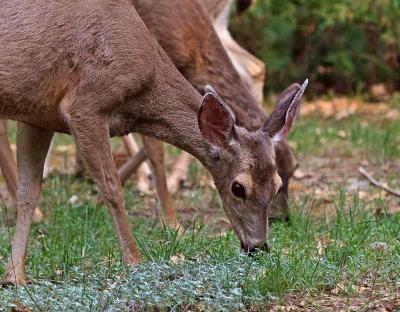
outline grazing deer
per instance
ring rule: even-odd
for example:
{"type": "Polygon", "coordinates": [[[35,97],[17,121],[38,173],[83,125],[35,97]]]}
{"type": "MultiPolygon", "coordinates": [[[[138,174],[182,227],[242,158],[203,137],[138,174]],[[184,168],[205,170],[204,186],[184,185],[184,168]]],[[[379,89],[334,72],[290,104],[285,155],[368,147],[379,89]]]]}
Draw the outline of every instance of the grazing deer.
{"type": "Polygon", "coordinates": [[[7,264],[3,283],[26,284],[25,257],[31,219],[40,193],[44,161],[54,132],[71,133],[75,139],[87,168],[97,184],[113,219],[125,262],[134,265],[141,261],[141,255],[134,241],[124,205],[123,193],[111,152],[109,137],[137,132],[168,142],[190,153],[202,162],[211,174],[222,199],[224,209],[245,251],[266,246],[268,229],[267,218],[269,206],[282,184],[276,168],[273,138],[287,135],[300,104],[306,84],[291,89],[282,99],[277,108],[262,127],[253,132],[235,125],[235,118],[229,107],[215,94],[207,88],[203,98],[179,73],[163,50],[149,32],[132,5],[126,1],[87,0],[47,2],[36,2],[20,0],[4,0],[0,13],[0,118],[19,120],[17,137],[18,179],[18,212],[10,259],[7,264]]]}
{"type": "MultiPolygon", "coordinates": [[[[205,8],[197,0],[173,0],[160,2],[155,0],[131,0],[143,20],[152,34],[158,41],[175,65],[190,83],[198,90],[204,90],[205,85],[210,84],[215,88],[235,114],[238,124],[250,130],[259,129],[267,119],[267,115],[258,104],[232,64],[211,23],[205,8]]],[[[284,135],[274,141],[276,151],[278,171],[284,183],[281,194],[276,198],[270,212],[270,216],[274,218],[288,218],[288,183],[297,165],[294,154],[284,135]]],[[[172,216],[169,225],[176,219],[176,215],[173,208],[170,204],[164,211],[166,216],[172,216]]],[[[153,155],[162,153],[163,149],[154,142],[153,147],[153,155]]],[[[188,158],[183,156],[184,161],[188,163],[188,158]]],[[[163,194],[168,194],[166,189],[163,194]]]]}
{"type": "MultiPolygon", "coordinates": [[[[144,138],[144,146],[147,155],[152,163],[155,175],[155,182],[161,208],[162,208],[164,220],[170,227],[179,227],[177,220],[175,211],[173,207],[172,200],[168,192],[165,176],[163,151],[160,143],[148,138],[144,138]]],[[[183,153],[175,164],[171,175],[167,182],[175,192],[179,184],[182,179],[182,175],[186,174],[191,158],[190,154],[183,153]]],[[[141,191],[148,189],[148,182],[149,170],[145,162],[138,170],[137,174],[139,179],[138,185],[141,191]]],[[[215,7],[212,1],[204,2],[210,8],[210,12],[218,17],[218,11],[229,9],[229,1],[220,0],[216,2],[221,9],[215,7]]],[[[138,152],[135,142],[132,135],[123,138],[124,143],[127,148],[128,152],[131,156],[138,152]]],[[[135,167],[131,168],[123,168],[120,173],[122,177],[123,181],[129,176],[135,167]]],[[[190,10],[194,8],[204,22],[204,12],[194,7],[192,1],[190,1],[183,4],[190,6],[190,10]]],[[[172,2],[163,10],[167,14],[172,9],[177,9],[172,5],[178,3],[172,2]]],[[[49,157],[47,157],[44,168],[44,176],[46,176],[49,170],[49,157]]],[[[187,9],[185,12],[179,13],[182,16],[173,16],[176,18],[188,18],[187,9]]],[[[154,23],[151,18],[153,11],[149,11],[145,13],[146,17],[150,17],[150,24],[154,23]]],[[[227,33],[227,18],[225,28],[220,27],[222,33],[227,33]]],[[[139,1],[133,3],[139,7],[144,5],[139,1]]],[[[83,167],[78,165],[81,163],[77,156],[77,168],[83,167]]],[[[210,25],[208,25],[208,31],[212,31],[210,25]]],[[[241,57],[247,57],[242,52],[241,57]]],[[[77,174],[82,171],[80,168],[77,174]]],[[[165,36],[170,36],[166,32],[165,36]]],[[[221,36],[226,38],[227,36],[221,36]]],[[[0,162],[2,161],[0,157],[0,162]]]]}

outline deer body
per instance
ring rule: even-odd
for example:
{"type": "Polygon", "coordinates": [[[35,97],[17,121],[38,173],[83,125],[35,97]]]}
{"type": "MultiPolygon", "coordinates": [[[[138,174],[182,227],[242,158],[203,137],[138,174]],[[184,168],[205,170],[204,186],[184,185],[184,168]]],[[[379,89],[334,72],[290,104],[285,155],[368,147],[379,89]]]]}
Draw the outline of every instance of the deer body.
{"type": "Polygon", "coordinates": [[[183,142],[181,134],[186,130],[193,130],[201,100],[200,96],[175,69],[166,55],[151,36],[133,8],[124,1],[97,1],[98,7],[94,6],[92,1],[79,1],[79,5],[63,1],[64,5],[56,4],[49,4],[51,10],[33,10],[26,1],[19,1],[21,7],[15,7],[15,2],[9,1],[9,8],[2,12],[1,20],[6,21],[7,10],[25,12],[27,16],[20,16],[33,24],[26,23],[21,30],[21,20],[9,24],[2,22],[0,44],[3,50],[1,60],[0,117],[17,120],[31,126],[55,132],[72,133],[71,118],[90,119],[97,115],[103,115],[111,136],[120,136],[133,132],[138,132],[156,137],[196,154],[188,145],[201,149],[203,145],[196,141],[196,135],[189,136],[190,142],[183,142]],[[34,25],[35,21],[44,18],[52,22],[43,24],[41,29],[34,25]],[[28,29],[34,29],[38,37],[25,39],[27,33],[33,33],[28,29]],[[21,38],[16,32],[6,32],[6,27],[20,29],[21,38]],[[174,91],[183,89],[189,94],[177,95],[174,91]],[[183,100],[186,104],[186,110],[182,111],[183,100]],[[174,119],[180,119],[179,129],[174,119]],[[32,16],[32,12],[38,12],[38,16],[32,16]],[[79,112],[83,116],[74,116],[79,112]],[[173,114],[164,114],[167,110],[173,114]],[[109,15],[115,16],[110,20],[109,15]],[[92,100],[101,98],[101,101],[92,100]]]}
{"type": "Polygon", "coordinates": [[[235,118],[231,110],[209,89],[203,99],[175,68],[167,56],[149,32],[133,7],[125,0],[90,0],[41,2],[5,0],[0,15],[0,118],[19,120],[17,137],[18,195],[18,213],[11,253],[5,272],[4,283],[26,284],[25,257],[30,225],[40,191],[44,162],[54,131],[71,133],[77,143],[86,166],[99,188],[112,217],[126,263],[133,264],[140,262],[141,257],[134,241],[124,205],[122,190],[111,152],[109,136],[126,134],[134,131],[166,141],[190,153],[200,160],[210,172],[221,196],[225,210],[246,251],[267,244],[267,220],[268,206],[282,184],[276,170],[272,138],[289,128],[305,88],[297,88],[287,95],[263,127],[254,132],[235,126],[235,118]]]}
{"type": "Polygon", "coordinates": [[[109,135],[122,135],[139,130],[143,133],[158,137],[189,151],[206,164],[209,145],[200,133],[197,123],[197,115],[202,98],[174,68],[166,55],[151,36],[132,6],[125,1],[64,1],[46,3],[45,9],[27,1],[6,1],[0,13],[0,45],[1,49],[0,70],[0,118],[20,120],[18,132],[18,212],[16,230],[12,248],[12,255],[6,269],[5,283],[25,283],[24,259],[31,217],[39,194],[44,159],[54,131],[73,133],[89,170],[98,184],[113,218],[126,262],[135,263],[140,262],[140,255],[135,245],[124,208],[122,192],[112,157],[108,140],[109,135]],[[166,111],[173,112],[170,116],[166,111]]]}

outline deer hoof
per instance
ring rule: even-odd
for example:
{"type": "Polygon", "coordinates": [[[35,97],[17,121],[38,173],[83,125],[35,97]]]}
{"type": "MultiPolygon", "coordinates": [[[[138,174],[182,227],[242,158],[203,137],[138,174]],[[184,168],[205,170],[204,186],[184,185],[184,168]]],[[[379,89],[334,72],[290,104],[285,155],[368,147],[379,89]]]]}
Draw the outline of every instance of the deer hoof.
{"type": "Polygon", "coordinates": [[[3,287],[7,287],[18,286],[27,285],[28,283],[24,272],[12,271],[4,275],[2,282],[1,280],[1,284],[3,287]]]}
{"type": "Polygon", "coordinates": [[[134,254],[128,255],[124,255],[123,260],[124,263],[128,265],[135,266],[141,263],[142,262],[142,258],[140,254],[135,252],[134,254]]]}

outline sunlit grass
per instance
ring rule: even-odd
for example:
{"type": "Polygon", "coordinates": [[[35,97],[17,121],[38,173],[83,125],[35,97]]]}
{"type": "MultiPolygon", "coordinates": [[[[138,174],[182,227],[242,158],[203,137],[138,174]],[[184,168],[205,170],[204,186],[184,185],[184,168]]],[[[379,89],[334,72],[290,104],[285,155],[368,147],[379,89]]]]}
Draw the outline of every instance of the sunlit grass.
{"type": "MultiPolygon", "coordinates": [[[[0,289],[0,311],[10,309],[17,303],[34,310],[110,311],[115,310],[211,310],[219,311],[244,310],[250,307],[261,307],[269,302],[284,302],[286,295],[296,293],[326,293],[343,284],[346,293],[351,294],[356,286],[367,281],[395,288],[400,286],[400,215],[387,215],[388,202],[385,198],[365,199],[357,193],[349,194],[337,186],[333,200],[336,216],[317,221],[310,217],[314,202],[312,194],[305,193],[302,200],[292,203],[290,223],[274,222],[270,231],[271,253],[248,258],[240,253],[238,240],[232,231],[223,231],[215,220],[203,217],[200,212],[194,214],[183,236],[162,226],[153,211],[148,219],[142,216],[149,208],[148,199],[133,191],[130,183],[125,188],[125,199],[135,237],[144,258],[144,263],[132,269],[121,263],[121,254],[111,219],[105,207],[99,199],[97,188],[90,180],[76,180],[73,176],[56,174],[45,181],[40,203],[45,215],[44,222],[32,227],[27,258],[27,273],[33,284],[20,288],[0,289]]],[[[318,157],[356,157],[360,161],[364,159],[384,163],[398,158],[400,154],[400,122],[365,122],[356,115],[342,121],[324,120],[314,117],[298,120],[291,139],[299,156],[311,155],[318,157]]],[[[208,204],[219,210],[218,217],[224,216],[216,191],[206,185],[200,185],[199,181],[204,175],[204,169],[193,163],[190,172],[190,180],[194,187],[179,194],[175,202],[178,207],[203,207],[208,204]]],[[[8,257],[13,230],[4,221],[0,223],[0,276],[3,272],[8,257]]],[[[57,136],[55,144],[62,145],[73,143],[69,136],[57,136]]],[[[398,173],[387,176],[390,181],[398,179],[398,173]]],[[[15,125],[10,126],[11,137],[15,136],[15,125]]],[[[168,147],[168,153],[176,155],[176,149],[168,147]]],[[[118,147],[119,142],[114,139],[113,146],[118,147]]],[[[59,167],[58,171],[65,172],[67,168],[59,167]]]]}
{"type": "MultiPolygon", "coordinates": [[[[356,195],[347,196],[343,193],[336,199],[337,216],[328,222],[314,223],[306,212],[312,201],[304,201],[301,207],[293,207],[290,224],[277,222],[272,225],[270,239],[273,247],[271,253],[249,258],[240,254],[238,239],[231,231],[220,235],[201,222],[189,226],[184,237],[159,225],[158,221],[149,219],[132,220],[135,235],[144,257],[144,264],[134,268],[129,268],[121,264],[121,255],[111,221],[104,206],[85,200],[86,194],[92,192],[93,185],[86,183],[81,184],[81,191],[77,192],[76,185],[67,179],[53,178],[44,195],[52,210],[48,220],[32,228],[28,259],[28,274],[34,285],[24,288],[0,290],[0,300],[9,307],[16,301],[35,309],[61,308],[83,311],[103,309],[129,309],[133,307],[149,308],[157,306],[162,309],[195,306],[211,310],[232,309],[281,299],[285,294],[298,291],[326,291],[332,289],[340,282],[350,288],[359,283],[369,272],[379,272],[378,281],[394,282],[398,278],[400,262],[400,216],[375,216],[366,211],[366,203],[356,195]],[[68,200],[73,193],[80,198],[77,204],[67,204],[68,200]],[[374,243],[384,243],[387,249],[379,251],[372,247],[374,243]],[[177,260],[173,260],[175,255],[180,255],[177,260]],[[319,247],[322,240],[325,245],[319,247]]],[[[3,225],[1,229],[0,254],[0,275],[9,252],[8,229],[3,225]]],[[[134,209],[143,209],[142,202],[137,200],[134,209]]],[[[381,205],[378,201],[372,205],[381,205]]]]}
{"type": "Polygon", "coordinates": [[[360,153],[367,158],[376,161],[384,161],[400,157],[400,125],[399,121],[368,122],[356,116],[339,121],[333,119],[324,120],[317,117],[312,117],[305,120],[298,120],[291,136],[291,141],[295,142],[295,148],[298,153],[320,156],[329,155],[337,157],[345,155],[351,156],[351,153],[358,154],[360,153]],[[333,149],[335,153],[331,153],[333,149]]]}

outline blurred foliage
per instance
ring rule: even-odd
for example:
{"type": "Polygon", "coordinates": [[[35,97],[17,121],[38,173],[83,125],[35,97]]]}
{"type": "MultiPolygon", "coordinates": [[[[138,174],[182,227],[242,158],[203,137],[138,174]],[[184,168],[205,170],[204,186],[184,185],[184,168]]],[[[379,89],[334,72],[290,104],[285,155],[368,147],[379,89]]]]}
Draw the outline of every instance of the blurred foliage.
{"type": "Polygon", "coordinates": [[[311,88],[314,93],[322,93],[331,90],[338,93],[350,93],[364,91],[372,84],[384,82],[391,88],[398,88],[400,84],[400,0],[344,0],[334,1],[306,0],[259,0],[243,15],[232,19],[231,30],[238,42],[266,63],[267,73],[266,89],[278,91],[287,86],[289,82],[300,81],[306,77],[311,79],[311,88]]]}

